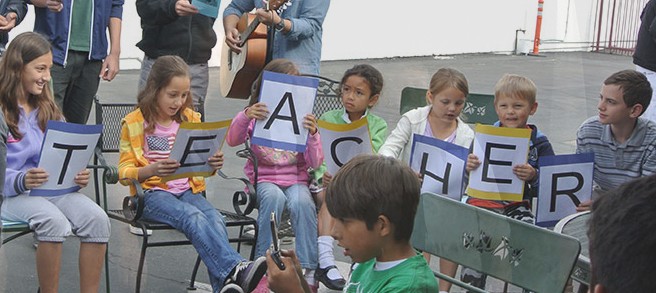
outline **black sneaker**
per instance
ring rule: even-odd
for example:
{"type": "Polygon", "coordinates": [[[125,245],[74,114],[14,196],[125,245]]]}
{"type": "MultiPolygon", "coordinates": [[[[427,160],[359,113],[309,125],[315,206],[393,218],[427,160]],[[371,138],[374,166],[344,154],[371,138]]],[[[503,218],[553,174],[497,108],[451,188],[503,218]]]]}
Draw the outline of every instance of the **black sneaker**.
{"type": "Polygon", "coordinates": [[[220,293],[244,293],[244,291],[242,289],[242,288],[235,284],[227,284],[221,289],[220,293]]]}
{"type": "MultiPolygon", "coordinates": [[[[229,287],[226,285],[234,284],[238,285],[244,293],[250,292],[255,289],[266,272],[267,268],[265,257],[260,257],[254,261],[244,261],[236,265],[232,272],[228,276],[225,283],[226,284],[225,288],[229,287]]],[[[235,291],[225,291],[228,292],[237,292],[235,291]]]]}

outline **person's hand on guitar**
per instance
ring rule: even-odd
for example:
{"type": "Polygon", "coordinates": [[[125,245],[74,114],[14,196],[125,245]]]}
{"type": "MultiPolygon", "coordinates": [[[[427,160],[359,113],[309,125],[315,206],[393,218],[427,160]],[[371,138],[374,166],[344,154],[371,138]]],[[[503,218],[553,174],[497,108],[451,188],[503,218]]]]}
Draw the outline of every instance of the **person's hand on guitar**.
{"type": "Polygon", "coordinates": [[[265,104],[261,102],[259,102],[247,108],[245,112],[246,116],[251,119],[262,120],[266,119],[268,117],[269,113],[269,112],[265,104]]]}
{"type": "Polygon", "coordinates": [[[186,16],[193,15],[199,13],[198,9],[187,0],[177,0],[175,4],[175,11],[177,15],[182,16],[186,16]]]}
{"type": "Polygon", "coordinates": [[[271,10],[271,11],[260,8],[255,10],[255,14],[260,22],[268,26],[271,26],[280,23],[283,19],[278,15],[276,11],[271,10]]]}
{"type": "Polygon", "coordinates": [[[241,47],[239,47],[240,38],[240,34],[237,28],[233,24],[232,28],[230,28],[226,26],[225,31],[225,42],[228,47],[234,52],[238,54],[242,51],[241,47]]]}

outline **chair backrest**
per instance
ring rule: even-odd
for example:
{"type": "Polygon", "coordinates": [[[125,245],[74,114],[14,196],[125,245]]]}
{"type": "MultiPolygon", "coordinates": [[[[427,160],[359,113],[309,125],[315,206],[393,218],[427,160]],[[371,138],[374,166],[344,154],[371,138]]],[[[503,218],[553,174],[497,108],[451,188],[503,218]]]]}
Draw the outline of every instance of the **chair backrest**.
{"type": "Polygon", "coordinates": [[[458,263],[529,290],[542,293],[562,292],[565,286],[580,250],[580,243],[574,238],[503,216],[493,212],[462,203],[445,197],[430,193],[423,193],[421,197],[414,224],[414,228],[411,241],[416,248],[458,263]]]}
{"type": "MultiPolygon", "coordinates": [[[[115,153],[119,152],[120,136],[122,127],[121,122],[124,117],[135,109],[137,105],[135,100],[135,103],[101,103],[99,96],[95,96],[94,100],[95,104],[95,123],[99,125],[103,125],[102,133],[98,145],[101,152],[115,153]]],[[[204,105],[194,104],[194,109],[202,115],[202,121],[204,121],[204,105]]]]}
{"type": "Polygon", "coordinates": [[[572,278],[584,284],[590,284],[591,274],[589,251],[589,241],[587,233],[589,227],[588,223],[592,214],[588,211],[586,212],[578,213],[567,216],[559,221],[554,228],[554,232],[571,236],[577,239],[581,245],[581,251],[572,274],[572,278]]]}
{"type": "MultiPolygon", "coordinates": [[[[465,105],[460,116],[462,120],[469,124],[474,124],[478,123],[490,125],[496,122],[498,118],[494,108],[494,95],[486,94],[469,93],[466,100],[465,105]]],[[[402,91],[400,107],[399,109],[401,115],[410,110],[427,105],[426,99],[425,97],[427,89],[411,87],[405,87],[402,91]]]]}
{"type": "Polygon", "coordinates": [[[317,93],[315,102],[313,112],[317,119],[321,117],[322,114],[328,111],[341,108],[342,106],[341,100],[339,96],[340,82],[325,77],[314,75],[302,75],[304,76],[316,78],[319,80],[319,85],[317,89],[317,93]]]}
{"type": "Polygon", "coordinates": [[[498,119],[494,106],[494,95],[484,94],[470,93],[467,97],[465,104],[460,116],[462,120],[469,124],[475,124],[477,123],[489,125],[494,124],[498,119]]]}
{"type": "Polygon", "coordinates": [[[401,97],[400,110],[400,116],[407,112],[413,109],[425,106],[427,105],[426,98],[426,93],[427,89],[418,88],[412,87],[406,87],[402,89],[401,97]]]}

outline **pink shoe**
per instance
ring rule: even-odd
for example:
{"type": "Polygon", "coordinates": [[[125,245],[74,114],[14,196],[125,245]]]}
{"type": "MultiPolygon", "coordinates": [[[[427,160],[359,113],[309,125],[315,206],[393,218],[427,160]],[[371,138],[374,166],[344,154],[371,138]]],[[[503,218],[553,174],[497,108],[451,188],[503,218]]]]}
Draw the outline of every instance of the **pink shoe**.
{"type": "Polygon", "coordinates": [[[268,287],[267,277],[268,276],[264,275],[256,287],[252,292],[253,293],[270,293],[270,291],[268,287]]]}

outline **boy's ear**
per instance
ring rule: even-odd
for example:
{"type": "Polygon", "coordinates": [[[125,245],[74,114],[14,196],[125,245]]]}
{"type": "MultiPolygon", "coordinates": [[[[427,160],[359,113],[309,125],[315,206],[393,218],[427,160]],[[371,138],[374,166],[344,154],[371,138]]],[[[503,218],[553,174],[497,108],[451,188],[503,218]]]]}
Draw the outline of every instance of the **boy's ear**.
{"type": "Polygon", "coordinates": [[[376,94],[376,95],[371,96],[369,100],[368,107],[371,108],[377,103],[379,98],[380,94],[376,94]]]}
{"type": "Polygon", "coordinates": [[[536,112],[538,107],[538,103],[536,100],[536,103],[535,101],[531,107],[531,110],[529,114],[530,115],[534,115],[536,112]]]}
{"type": "Polygon", "coordinates": [[[641,115],[644,108],[643,105],[638,103],[631,107],[629,113],[630,118],[634,118],[634,119],[640,116],[641,115]]]}
{"type": "Polygon", "coordinates": [[[391,225],[391,223],[388,217],[384,215],[379,215],[377,220],[378,230],[379,236],[384,237],[388,236],[393,234],[393,229],[391,225]]]}

